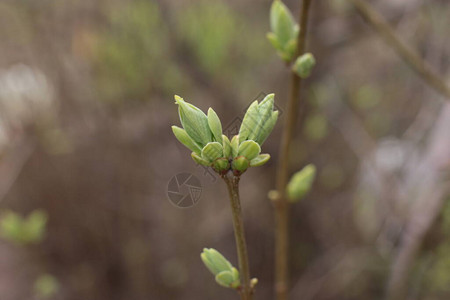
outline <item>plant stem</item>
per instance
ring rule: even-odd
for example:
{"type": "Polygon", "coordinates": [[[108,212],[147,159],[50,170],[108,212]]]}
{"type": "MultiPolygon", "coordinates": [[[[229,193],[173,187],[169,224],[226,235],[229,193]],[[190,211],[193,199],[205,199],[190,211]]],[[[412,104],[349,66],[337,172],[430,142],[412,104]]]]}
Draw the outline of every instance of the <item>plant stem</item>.
{"type": "MultiPolygon", "coordinates": [[[[290,93],[286,111],[287,115],[285,120],[280,149],[276,180],[276,188],[278,192],[278,198],[274,200],[275,216],[275,286],[276,300],[287,300],[288,284],[288,263],[289,233],[288,229],[289,221],[289,212],[288,214],[289,203],[285,196],[285,189],[288,181],[290,149],[294,130],[299,114],[301,79],[294,71],[291,71],[290,93]]],[[[308,19],[310,5],[312,0],[303,0],[300,15],[300,31],[298,37],[296,54],[294,57],[296,58],[304,53],[308,19]]]]}
{"type": "Polygon", "coordinates": [[[350,0],[350,1],[362,16],[377,32],[385,41],[424,81],[447,99],[450,100],[450,87],[440,78],[444,77],[435,73],[430,67],[417,53],[413,51],[402,41],[399,38],[391,27],[378,12],[373,9],[369,4],[362,0],[350,0]]]}
{"type": "Polygon", "coordinates": [[[241,213],[241,206],[239,194],[239,183],[240,177],[232,175],[228,176],[224,174],[223,178],[227,185],[229,195],[232,214],[233,224],[236,243],[241,284],[240,295],[242,300],[251,300],[253,292],[250,282],[250,274],[246,241],[245,236],[244,226],[241,213]]]}

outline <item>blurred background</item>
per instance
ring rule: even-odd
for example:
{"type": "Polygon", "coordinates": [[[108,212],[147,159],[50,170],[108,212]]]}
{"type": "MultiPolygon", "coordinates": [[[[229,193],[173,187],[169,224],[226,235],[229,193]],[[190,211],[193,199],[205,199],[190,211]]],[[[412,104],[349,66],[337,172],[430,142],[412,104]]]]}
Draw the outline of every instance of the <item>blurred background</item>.
{"type": "MultiPolygon", "coordinates": [[[[268,43],[270,1],[180,0],[107,0],[89,1],[61,0],[0,0],[0,201],[2,236],[0,243],[0,299],[5,300],[40,299],[132,300],[155,299],[236,299],[235,291],[219,287],[198,258],[204,246],[218,249],[236,265],[234,239],[225,185],[218,176],[193,163],[189,152],[174,138],[170,126],[180,124],[172,95],[177,94],[204,110],[213,106],[229,134],[235,130],[249,103],[274,91],[281,116],[276,128],[262,148],[273,157],[266,166],[249,170],[240,182],[252,275],[259,278],[256,299],[273,299],[273,211],[266,192],[274,188],[275,170],[289,83],[289,71],[268,43]],[[190,173],[200,181],[201,197],[193,207],[181,208],[170,202],[167,195],[169,180],[180,173],[190,173]]],[[[312,162],[318,167],[318,176],[311,193],[291,209],[291,299],[382,299],[393,276],[405,277],[408,299],[450,299],[450,216],[449,193],[450,147],[450,103],[426,84],[389,48],[346,0],[313,0],[307,49],[316,56],[317,64],[312,76],[304,82],[304,104],[295,137],[291,160],[291,173],[312,162]]],[[[450,62],[450,6],[447,0],[368,0],[392,24],[399,36],[443,77],[448,78],[450,62]]],[[[284,1],[298,16],[300,1],[284,1]]]]}

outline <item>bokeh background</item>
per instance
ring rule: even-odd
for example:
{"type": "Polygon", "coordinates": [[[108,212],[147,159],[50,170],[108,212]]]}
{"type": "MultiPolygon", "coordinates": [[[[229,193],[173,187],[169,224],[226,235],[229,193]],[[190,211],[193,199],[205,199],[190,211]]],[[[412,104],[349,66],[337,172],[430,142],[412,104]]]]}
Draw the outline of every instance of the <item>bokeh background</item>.
{"type": "MultiPolygon", "coordinates": [[[[109,0],[87,1],[65,0],[1,0],[0,9],[0,209],[26,216],[40,208],[48,217],[44,236],[32,244],[2,237],[0,244],[0,299],[5,300],[40,299],[132,300],[155,299],[235,299],[234,291],[218,287],[198,257],[204,246],[218,249],[236,265],[237,261],[226,189],[221,179],[192,162],[189,152],[174,139],[170,126],[180,124],[172,95],[177,94],[206,111],[208,107],[213,107],[230,133],[250,102],[274,91],[281,118],[262,150],[273,157],[266,166],[249,170],[240,182],[252,275],[259,278],[256,299],[273,299],[273,210],[266,193],[274,187],[275,171],[290,74],[266,39],[271,1],[179,0],[109,0]],[[192,173],[202,184],[201,198],[194,207],[182,209],[173,205],[166,196],[169,179],[182,172],[192,173]]],[[[312,76],[304,82],[302,113],[297,125],[291,160],[292,173],[311,162],[318,167],[318,175],[311,194],[291,208],[291,299],[383,299],[391,274],[397,270],[404,253],[413,252],[407,282],[408,299],[450,299],[450,212],[448,183],[450,166],[450,102],[425,84],[364,21],[347,0],[315,0],[312,6],[307,48],[318,60],[312,76]]],[[[450,6],[447,0],[368,0],[392,24],[399,36],[446,80],[450,64],[450,6]]],[[[285,1],[296,16],[300,8],[299,1],[285,1]]]]}

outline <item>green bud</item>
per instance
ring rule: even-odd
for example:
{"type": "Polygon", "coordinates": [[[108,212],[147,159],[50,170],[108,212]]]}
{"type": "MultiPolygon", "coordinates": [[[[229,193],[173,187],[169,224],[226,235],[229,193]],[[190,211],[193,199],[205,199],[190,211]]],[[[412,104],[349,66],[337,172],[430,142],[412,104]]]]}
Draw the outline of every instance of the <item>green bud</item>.
{"type": "Polygon", "coordinates": [[[239,143],[239,135],[235,135],[232,139],[230,144],[231,144],[232,157],[236,157],[238,155],[239,143]]]}
{"type": "Polygon", "coordinates": [[[268,94],[258,106],[258,117],[256,121],[256,125],[251,129],[251,132],[246,139],[253,140],[257,141],[261,133],[264,129],[264,126],[267,121],[271,116],[273,112],[274,102],[274,94],[268,94]]]}
{"type": "Polygon", "coordinates": [[[222,134],[223,146],[223,156],[227,158],[230,158],[232,153],[230,140],[229,140],[227,136],[223,135],[222,134]]]}
{"type": "Polygon", "coordinates": [[[208,119],[208,124],[211,131],[216,141],[222,144],[222,126],[220,120],[215,111],[211,108],[209,108],[207,117],[208,119]]]}
{"type": "Polygon", "coordinates": [[[211,162],[217,159],[218,158],[223,157],[223,149],[221,144],[217,142],[210,142],[202,149],[201,156],[204,160],[211,162]]]}
{"type": "Polygon", "coordinates": [[[249,161],[246,157],[242,156],[237,156],[239,157],[234,158],[232,162],[232,167],[234,175],[238,176],[245,172],[248,168],[250,165],[249,161]]]}
{"type": "Polygon", "coordinates": [[[256,167],[264,165],[270,158],[270,155],[268,154],[260,154],[255,158],[250,161],[250,166],[252,167],[256,167]]]}
{"type": "Polygon", "coordinates": [[[202,153],[201,152],[201,149],[196,142],[193,141],[191,137],[187,134],[185,130],[181,128],[176,126],[172,126],[172,130],[176,138],[185,146],[192,151],[198,154],[202,153]]]}
{"type": "Polygon", "coordinates": [[[210,166],[211,164],[212,163],[204,159],[196,153],[194,152],[192,152],[191,155],[192,159],[198,164],[206,166],[210,166]]]}
{"type": "Polygon", "coordinates": [[[251,104],[246,113],[240,128],[240,142],[242,143],[246,140],[252,140],[256,142],[261,146],[273,129],[277,120],[278,116],[278,112],[273,112],[274,102],[274,94],[269,94],[264,98],[262,102],[258,104],[257,100],[251,104]]]}
{"type": "Polygon", "coordinates": [[[206,115],[198,108],[189,103],[185,102],[182,98],[176,95],[175,98],[176,102],[179,106],[179,114],[181,123],[187,134],[197,143],[203,146],[212,141],[212,134],[208,124],[208,119],[206,115]]]}
{"type": "Polygon", "coordinates": [[[238,156],[243,156],[248,160],[250,161],[258,156],[261,151],[261,149],[259,145],[255,142],[251,140],[247,140],[247,141],[242,142],[239,148],[238,156]]]}
{"type": "Polygon", "coordinates": [[[216,275],[215,279],[218,284],[225,287],[230,288],[236,289],[240,286],[240,282],[239,273],[237,269],[233,267],[231,271],[223,271],[216,275]]]}
{"type": "Polygon", "coordinates": [[[286,61],[291,61],[296,50],[297,46],[297,38],[299,31],[299,27],[296,23],[291,13],[287,7],[279,0],[275,0],[271,6],[270,17],[270,24],[272,32],[267,35],[268,40],[277,51],[281,58],[286,61]]]}
{"type": "Polygon", "coordinates": [[[291,202],[297,202],[307,194],[311,188],[313,182],[316,174],[316,169],[314,165],[310,164],[305,167],[300,171],[294,174],[291,179],[287,186],[287,196],[291,202]]]}
{"type": "Polygon", "coordinates": [[[275,0],[272,4],[270,12],[270,25],[272,32],[276,35],[278,40],[281,45],[284,45],[289,42],[292,38],[296,38],[296,29],[297,25],[289,9],[285,6],[283,2],[279,0],[275,0]]]}
{"type": "Polygon", "coordinates": [[[230,164],[227,158],[222,158],[219,158],[214,161],[213,160],[212,166],[215,171],[221,174],[225,174],[230,168],[230,164]]]}
{"type": "Polygon", "coordinates": [[[201,258],[207,268],[215,275],[223,271],[229,271],[233,268],[232,267],[231,263],[227,260],[216,250],[212,248],[208,249],[204,248],[202,253],[201,254],[201,258]]]}
{"type": "Polygon", "coordinates": [[[302,78],[306,78],[310,76],[312,70],[316,62],[314,57],[311,53],[307,53],[297,58],[292,68],[295,73],[302,78]]]}

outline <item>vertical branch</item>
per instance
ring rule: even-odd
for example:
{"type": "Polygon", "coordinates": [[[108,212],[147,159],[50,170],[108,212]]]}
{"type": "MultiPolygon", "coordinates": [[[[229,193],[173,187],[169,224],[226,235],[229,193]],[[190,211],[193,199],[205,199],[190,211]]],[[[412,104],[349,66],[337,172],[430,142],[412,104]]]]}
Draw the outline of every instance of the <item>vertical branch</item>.
{"type": "Polygon", "coordinates": [[[241,287],[240,294],[242,300],[252,300],[252,288],[250,282],[250,274],[248,258],[247,247],[244,228],[241,211],[241,207],[239,193],[239,183],[240,177],[231,175],[233,176],[230,177],[226,175],[223,178],[227,185],[229,195],[232,214],[233,224],[236,243],[238,258],[239,269],[241,280],[241,287]]]}
{"type": "MultiPolygon", "coordinates": [[[[276,183],[276,188],[278,192],[278,198],[274,200],[275,216],[275,284],[276,299],[283,300],[287,299],[288,283],[288,249],[289,245],[288,240],[289,233],[288,228],[289,223],[288,202],[285,196],[285,189],[288,181],[290,149],[294,130],[299,114],[299,110],[301,83],[301,79],[293,70],[291,73],[289,99],[286,110],[287,114],[284,125],[279,155],[279,162],[277,170],[276,183]]],[[[310,4],[312,0],[303,0],[300,15],[300,31],[298,36],[297,47],[295,58],[303,54],[305,50],[305,44],[310,4]]]]}

